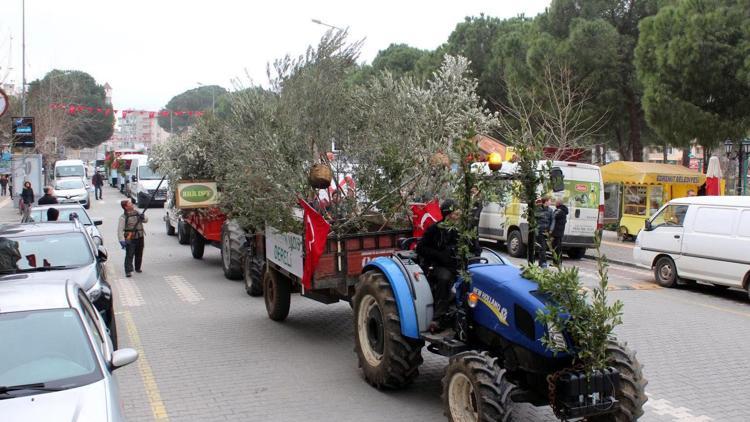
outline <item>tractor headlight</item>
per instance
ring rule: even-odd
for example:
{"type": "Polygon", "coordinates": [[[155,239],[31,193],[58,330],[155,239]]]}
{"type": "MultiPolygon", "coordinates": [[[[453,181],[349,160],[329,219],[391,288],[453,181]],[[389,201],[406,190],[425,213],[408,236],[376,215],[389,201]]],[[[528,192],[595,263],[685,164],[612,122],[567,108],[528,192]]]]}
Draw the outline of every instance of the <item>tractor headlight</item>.
{"type": "Polygon", "coordinates": [[[479,296],[476,292],[471,292],[467,297],[467,303],[470,308],[475,308],[479,300],[479,296]]]}
{"type": "Polygon", "coordinates": [[[551,322],[547,322],[547,328],[550,342],[552,343],[552,347],[558,351],[563,351],[567,350],[567,345],[564,336],[557,326],[551,322]]]}

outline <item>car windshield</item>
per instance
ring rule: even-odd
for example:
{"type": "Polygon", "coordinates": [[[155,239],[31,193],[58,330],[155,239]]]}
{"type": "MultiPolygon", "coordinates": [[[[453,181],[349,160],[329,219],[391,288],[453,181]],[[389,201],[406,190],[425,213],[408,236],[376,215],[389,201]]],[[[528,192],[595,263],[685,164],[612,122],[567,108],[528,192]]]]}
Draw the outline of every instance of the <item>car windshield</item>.
{"type": "Polygon", "coordinates": [[[153,171],[150,167],[146,166],[139,166],[139,171],[140,179],[143,180],[160,180],[163,176],[159,174],[158,173],[153,171]]]}
{"type": "Polygon", "coordinates": [[[66,180],[58,181],[55,185],[55,189],[59,190],[78,189],[83,189],[84,187],[83,181],[80,179],[72,179],[70,180],[66,180]]]}
{"type": "MultiPolygon", "coordinates": [[[[59,212],[58,221],[69,221],[71,213],[76,213],[80,222],[85,225],[92,225],[92,222],[82,207],[76,208],[57,208],[59,212]]],[[[33,222],[47,222],[47,208],[37,209],[32,209],[30,216],[33,222]]]]}
{"type": "MultiPolygon", "coordinates": [[[[48,234],[16,237],[8,236],[0,239],[5,239],[17,242],[17,250],[13,251],[8,248],[0,248],[0,253],[7,255],[15,255],[16,258],[20,256],[15,263],[9,262],[3,264],[1,270],[7,270],[30,271],[59,268],[79,267],[92,263],[94,259],[92,252],[83,233],[79,232],[68,233],[48,234]]],[[[2,262],[13,260],[3,255],[2,262]]]]}
{"type": "MultiPolygon", "coordinates": [[[[2,342],[0,349],[0,388],[40,383],[47,389],[67,389],[89,384],[103,378],[90,341],[77,312],[72,309],[50,309],[44,310],[4,313],[0,315],[0,338],[2,342]]],[[[0,394],[0,400],[25,395],[43,393],[39,388],[19,388],[0,394]]]]}
{"type": "Polygon", "coordinates": [[[82,166],[78,165],[72,165],[70,166],[60,166],[56,167],[55,171],[56,177],[62,177],[77,176],[84,177],[84,170],[82,166]]]}

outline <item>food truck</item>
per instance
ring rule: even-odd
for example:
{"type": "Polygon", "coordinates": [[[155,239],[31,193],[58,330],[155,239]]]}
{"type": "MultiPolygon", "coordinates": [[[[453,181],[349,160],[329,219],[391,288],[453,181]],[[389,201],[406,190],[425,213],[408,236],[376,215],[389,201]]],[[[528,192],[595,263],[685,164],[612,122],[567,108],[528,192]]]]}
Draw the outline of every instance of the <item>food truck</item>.
{"type": "Polygon", "coordinates": [[[634,239],[644,226],[646,220],[660,209],[662,205],[674,198],[686,197],[691,193],[696,194],[701,186],[705,183],[706,178],[704,174],[679,165],[622,161],[617,161],[601,167],[604,186],[605,213],[604,218],[605,224],[617,223],[618,231],[618,236],[621,240],[634,239]]]}

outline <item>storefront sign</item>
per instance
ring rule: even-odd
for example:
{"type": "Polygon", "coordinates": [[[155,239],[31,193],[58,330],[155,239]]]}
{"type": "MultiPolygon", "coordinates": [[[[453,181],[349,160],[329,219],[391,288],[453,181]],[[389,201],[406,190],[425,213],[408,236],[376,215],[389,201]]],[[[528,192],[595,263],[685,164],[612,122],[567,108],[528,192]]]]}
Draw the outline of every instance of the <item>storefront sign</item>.
{"type": "Polygon", "coordinates": [[[656,175],[656,181],[660,183],[676,183],[693,184],[695,185],[700,184],[699,179],[700,181],[699,175],[693,176],[671,175],[656,175]]]}
{"type": "Polygon", "coordinates": [[[192,181],[180,181],[177,185],[176,208],[203,208],[213,206],[218,204],[218,194],[216,182],[192,181]]]}

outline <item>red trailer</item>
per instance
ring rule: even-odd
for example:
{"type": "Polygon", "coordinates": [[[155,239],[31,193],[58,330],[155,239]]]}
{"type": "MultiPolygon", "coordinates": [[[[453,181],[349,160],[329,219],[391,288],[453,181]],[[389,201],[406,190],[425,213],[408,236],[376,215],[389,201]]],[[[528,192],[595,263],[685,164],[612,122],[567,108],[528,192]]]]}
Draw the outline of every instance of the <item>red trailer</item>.
{"type": "Polygon", "coordinates": [[[182,219],[186,228],[192,255],[196,259],[202,259],[206,244],[214,246],[221,249],[223,271],[225,276],[230,279],[241,279],[243,274],[243,267],[245,243],[245,232],[236,222],[227,219],[227,216],[216,207],[194,209],[183,213],[182,219]]]}

